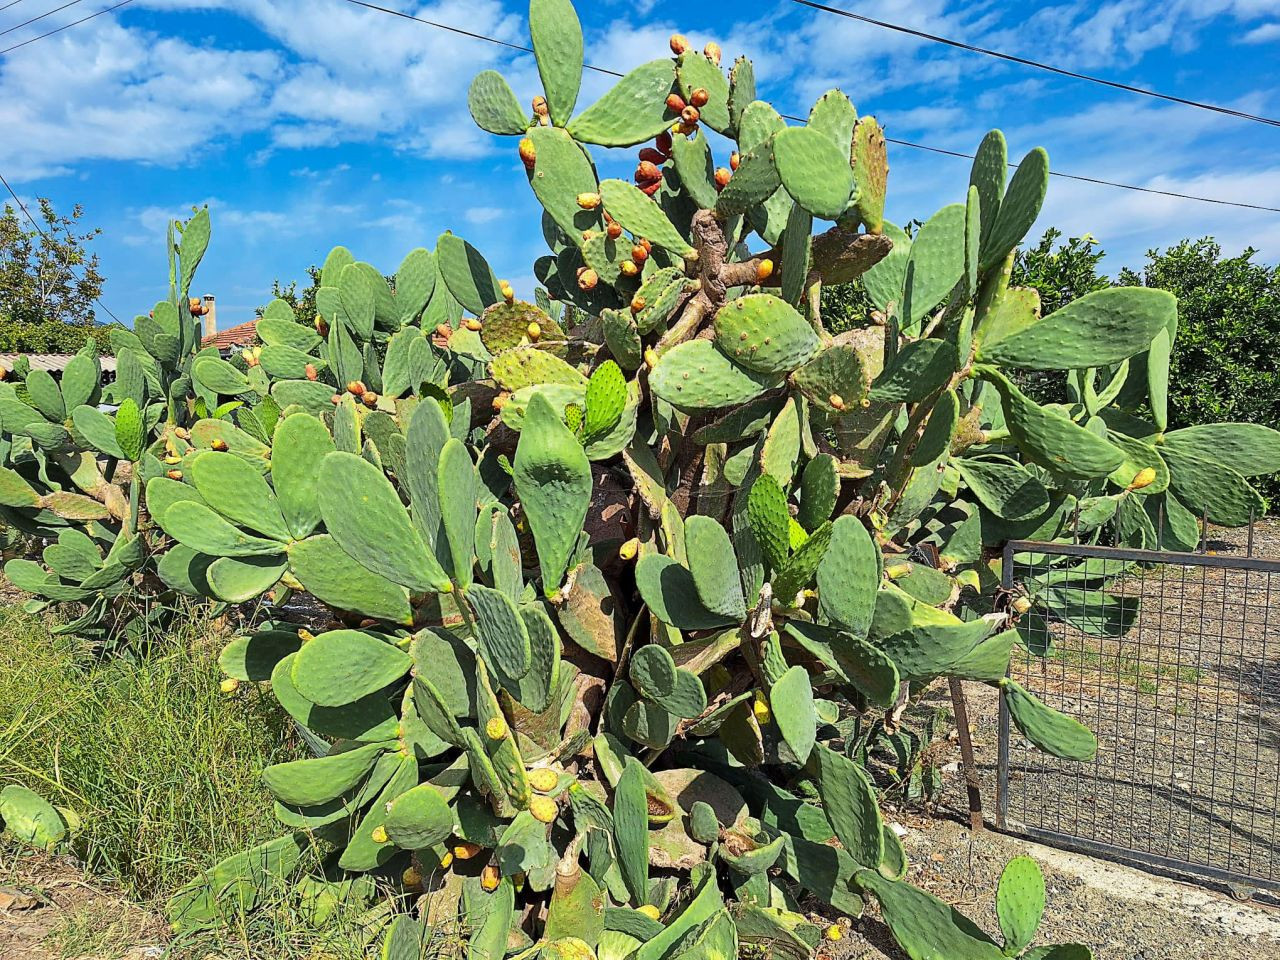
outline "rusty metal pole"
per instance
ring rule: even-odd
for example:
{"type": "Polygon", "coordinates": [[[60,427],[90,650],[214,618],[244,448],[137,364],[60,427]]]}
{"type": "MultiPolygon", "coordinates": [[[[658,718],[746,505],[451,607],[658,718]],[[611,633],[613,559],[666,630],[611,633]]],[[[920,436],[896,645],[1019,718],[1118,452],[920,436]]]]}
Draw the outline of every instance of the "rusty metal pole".
{"type": "Polygon", "coordinates": [[[980,784],[978,778],[975,754],[970,733],[968,714],[962,680],[952,677],[949,682],[954,714],[957,726],[968,797],[971,833],[981,833],[984,828],[984,822],[980,784]]]}

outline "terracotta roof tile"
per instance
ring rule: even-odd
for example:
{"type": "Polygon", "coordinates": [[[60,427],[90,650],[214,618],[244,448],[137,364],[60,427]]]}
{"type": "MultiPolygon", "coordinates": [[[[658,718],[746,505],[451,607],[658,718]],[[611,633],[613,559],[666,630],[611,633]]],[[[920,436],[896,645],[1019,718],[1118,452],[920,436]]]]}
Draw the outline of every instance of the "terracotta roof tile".
{"type": "Polygon", "coordinates": [[[220,350],[226,350],[231,348],[253,344],[258,340],[256,332],[257,319],[234,326],[219,332],[213,336],[203,338],[201,342],[202,347],[215,346],[220,350]]]}

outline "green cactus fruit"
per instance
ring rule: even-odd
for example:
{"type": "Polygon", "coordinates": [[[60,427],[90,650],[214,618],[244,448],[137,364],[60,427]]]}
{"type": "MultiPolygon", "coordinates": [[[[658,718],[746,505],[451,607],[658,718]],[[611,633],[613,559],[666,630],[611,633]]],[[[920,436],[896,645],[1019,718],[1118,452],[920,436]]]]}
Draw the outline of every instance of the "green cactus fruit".
{"type": "Polygon", "coordinates": [[[217,357],[201,356],[194,361],[192,371],[195,381],[202,387],[217,394],[227,396],[237,396],[250,390],[248,378],[230,363],[217,357]]]}
{"type": "Polygon", "coordinates": [[[809,361],[819,351],[820,343],[813,329],[795,309],[783,300],[770,294],[752,294],[733,300],[718,311],[715,318],[716,342],[720,349],[737,364],[760,374],[780,374],[789,372],[809,361]]]}
{"type": "Polygon", "coordinates": [[[291,674],[294,685],[300,694],[318,706],[342,706],[387,686],[404,676],[413,664],[409,655],[387,640],[363,631],[342,629],[322,633],[304,645],[295,658],[291,674]]]}
{"type": "Polygon", "coordinates": [[[472,117],[480,128],[495,135],[521,135],[529,125],[529,119],[506,80],[495,70],[486,70],[476,75],[471,82],[468,93],[468,107],[472,117]]]}
{"type": "Polygon", "coordinates": [[[472,586],[467,595],[475,614],[477,642],[487,664],[508,689],[515,689],[517,682],[529,672],[531,664],[531,642],[523,620],[513,602],[504,593],[478,584],[472,586]]]}
{"type": "Polygon", "coordinates": [[[945,386],[960,364],[954,345],[945,340],[931,338],[907,342],[891,365],[885,369],[872,385],[869,396],[873,402],[910,403],[918,402],[945,386]]]}
{"type": "Polygon", "coordinates": [[[795,202],[817,219],[834,220],[840,217],[849,203],[854,184],[852,171],[849,165],[848,150],[837,147],[827,133],[811,127],[790,127],[775,134],[773,145],[774,162],[783,186],[795,202]]]}
{"type": "Polygon", "coordinates": [[[446,574],[412,522],[395,489],[382,471],[360,457],[339,451],[326,455],[321,464],[318,485],[318,505],[327,530],[354,561],[369,570],[413,591],[449,592],[452,587],[446,574]]]}
{"type": "Polygon", "coordinates": [[[329,535],[324,534],[293,542],[287,546],[290,570],[307,591],[321,601],[337,608],[404,626],[411,625],[413,616],[408,592],[404,587],[352,562],[350,558],[329,535]]]}
{"type": "Polygon", "coordinates": [[[882,233],[884,222],[883,214],[889,169],[884,132],[874,117],[866,116],[859,119],[854,128],[851,158],[854,181],[853,213],[870,234],[882,233]]]}
{"type": "Polygon", "coordinates": [[[192,458],[188,464],[191,480],[208,505],[233,522],[275,540],[286,542],[292,538],[275,495],[258,470],[239,457],[229,452],[205,451],[192,458]]]}
{"type": "Polygon", "coordinates": [[[751,531],[760,548],[769,567],[776,572],[784,567],[789,556],[789,513],[785,494],[775,478],[766,474],[759,477],[750,488],[747,505],[747,516],[751,531]]]}
{"type": "Polygon", "coordinates": [[[1166,291],[1137,287],[1116,287],[1087,294],[1026,327],[1009,331],[1001,339],[983,338],[978,351],[979,361],[1007,366],[1041,370],[1099,367],[1118,363],[1146,349],[1158,332],[1166,328],[1176,313],[1176,299],[1166,291]]]}
{"type": "Polygon", "coordinates": [[[332,752],[325,756],[274,764],[264,768],[263,778],[269,790],[282,802],[297,806],[314,806],[326,803],[342,795],[357,785],[370,770],[385,751],[385,747],[377,742],[342,751],[332,752]]]}
{"type": "Polygon", "coordinates": [[[589,460],[574,436],[564,425],[549,401],[539,394],[530,398],[514,462],[514,485],[537,546],[545,593],[550,597],[558,591],[582,529],[591,498],[592,478],[589,460]]]}
{"type": "Polygon", "coordinates": [[[713,209],[716,205],[718,193],[714,179],[714,164],[709,143],[706,137],[700,130],[691,135],[673,137],[671,157],[683,188],[701,209],[713,209]]]}
{"type": "Polygon", "coordinates": [[[832,455],[823,453],[810,460],[802,473],[798,519],[802,527],[811,533],[828,520],[835,509],[839,488],[839,479],[836,460],[832,455]]]}
{"type": "Polygon", "coordinates": [[[604,931],[604,896],[600,887],[590,875],[581,869],[576,854],[571,858],[566,856],[557,864],[554,885],[549,905],[543,935],[546,940],[555,941],[570,936],[578,938],[594,951],[604,931]]]}
{"type": "Polygon", "coordinates": [[[817,528],[774,574],[772,583],[776,600],[786,605],[791,605],[801,590],[805,589],[813,579],[825,555],[832,537],[832,524],[828,521],[817,528]]]}
{"type": "Polygon", "coordinates": [[[583,66],[583,37],[579,21],[571,0],[531,0],[529,15],[529,30],[551,120],[557,126],[564,126],[568,121],[576,103],[580,86],[583,66]]]}
{"type": "Polygon", "coordinates": [[[68,826],[64,818],[54,806],[34,792],[20,785],[11,783],[0,790],[0,825],[6,833],[23,843],[47,851],[53,851],[68,835],[68,826]]]}
{"type": "Polygon", "coordinates": [[[412,850],[425,849],[445,840],[454,833],[454,815],[438,788],[430,784],[421,784],[407,791],[391,801],[385,824],[386,833],[391,842],[404,849],[412,850]]]}
{"type": "Polygon", "coordinates": [[[606,211],[627,231],[637,238],[647,238],[653,245],[663,248],[676,257],[687,257],[695,254],[693,247],[686,241],[657,203],[633,185],[625,181],[613,179],[600,182],[599,191],[606,211]]]}
{"type": "Polygon", "coordinates": [[[642,766],[633,758],[627,757],[623,773],[616,785],[613,802],[614,836],[618,859],[624,881],[634,904],[642,904],[648,901],[649,864],[649,819],[648,800],[642,766]]]}
{"type": "Polygon", "coordinates": [[[486,307],[504,300],[499,283],[490,266],[478,250],[461,238],[451,233],[445,233],[437,240],[436,255],[437,269],[449,292],[465,309],[477,315],[483,313],[486,307]]]}
{"type": "Polygon", "coordinates": [[[660,621],[682,630],[709,629],[732,625],[738,621],[707,609],[698,597],[696,584],[690,571],[676,560],[661,554],[650,553],[642,556],[636,567],[637,587],[647,607],[660,621]]]}
{"type": "Polygon", "coordinates": [[[1014,440],[1027,459],[1069,480],[1086,480],[1108,476],[1124,462],[1124,454],[1105,439],[1078,425],[1062,414],[1039,405],[1025,396],[1015,385],[994,368],[983,366],[978,368],[980,375],[993,384],[1001,397],[1006,423],[1014,440]]]}
{"type": "Polygon", "coordinates": [[[741,622],[747,614],[732,541],[722,525],[709,517],[693,516],[685,523],[685,541],[690,573],[693,579],[699,599],[706,609],[733,622],[741,622]]]}
{"type": "Polygon", "coordinates": [[[566,128],[576,141],[610,147],[624,147],[636,145],[657,136],[672,124],[672,116],[664,101],[673,88],[675,79],[673,64],[670,59],[660,59],[645,63],[631,70],[598,100],[571,120],[566,128]]]}
{"type": "Polygon", "coordinates": [[[1085,762],[1094,760],[1098,746],[1095,735],[1078,721],[1047,706],[1012,679],[1004,679],[998,683],[1004,695],[1004,701],[1015,724],[1027,739],[1041,749],[1055,756],[1085,762]]]}
{"type": "Polygon", "coordinates": [[[874,895],[880,904],[882,916],[898,944],[911,960],[932,960],[943,957],[959,960],[997,960],[1004,955],[989,937],[951,906],[905,882],[886,879],[874,869],[859,871],[856,878],[858,886],[874,895]]]}
{"type": "Polygon", "coordinates": [[[708,340],[693,340],[678,345],[660,357],[649,378],[650,387],[656,395],[679,409],[693,411],[711,410],[746,403],[782,382],[783,374],[758,373],[734,362],[708,340]]]}
{"type": "Polygon", "coordinates": [[[1043,875],[1036,861],[1026,855],[1009,860],[1000,876],[996,899],[997,916],[1004,941],[1004,953],[1008,956],[1018,955],[1030,944],[1039,926],[1045,906],[1045,887],[1043,875]]]}
{"type": "Polygon", "coordinates": [[[807,761],[815,743],[817,722],[813,698],[812,682],[808,673],[802,666],[792,666],[773,683],[769,691],[769,701],[773,716],[785,741],[799,763],[803,764],[807,761]]]}
{"type": "Polygon", "coordinates": [[[847,854],[860,864],[874,868],[879,864],[883,856],[882,822],[876,799],[875,789],[862,767],[853,761],[821,744],[813,746],[813,767],[824,811],[847,854]]]}

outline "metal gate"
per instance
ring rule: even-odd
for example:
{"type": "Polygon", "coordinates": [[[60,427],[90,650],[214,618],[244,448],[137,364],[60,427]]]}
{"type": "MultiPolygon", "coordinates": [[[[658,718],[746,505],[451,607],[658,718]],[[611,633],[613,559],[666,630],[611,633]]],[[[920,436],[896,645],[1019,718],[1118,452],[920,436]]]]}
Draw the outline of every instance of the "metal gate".
{"type": "Polygon", "coordinates": [[[1013,728],[1002,703],[998,768],[998,824],[1002,830],[1088,853],[1251,887],[1280,888],[1280,609],[1280,561],[1237,556],[1135,550],[1096,546],[1018,541],[1006,546],[1003,568],[1005,589],[1032,596],[1034,605],[1018,624],[1027,649],[1017,648],[1010,674],[1043,701],[1088,725],[1099,737],[1098,757],[1087,763],[1060,760],[1038,751],[1013,728]]]}

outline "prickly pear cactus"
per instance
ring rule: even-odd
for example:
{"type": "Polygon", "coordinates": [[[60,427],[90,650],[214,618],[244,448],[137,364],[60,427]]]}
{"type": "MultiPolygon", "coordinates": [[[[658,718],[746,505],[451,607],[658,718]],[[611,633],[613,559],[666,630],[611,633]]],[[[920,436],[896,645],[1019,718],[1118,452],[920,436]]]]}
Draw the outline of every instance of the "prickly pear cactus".
{"type": "MultiPolygon", "coordinates": [[[[510,138],[544,213],[536,299],[522,302],[472,245],[450,232],[406,257],[391,281],[340,246],[324,262],[314,328],[273,302],[258,325],[263,347],[228,359],[181,350],[177,367],[158,328],[122,364],[114,423],[80,399],[83,423],[59,428],[69,401],[41,383],[0,393],[9,451],[4,519],[61,517],[45,479],[69,448],[93,464],[136,463],[131,507],[93,522],[142,541],[157,574],[171,589],[231,604],[268,599],[268,617],[225,647],[226,687],[265,682],[318,752],[264,771],[286,835],[207,869],[170,906],[179,927],[252,907],[265,877],[298,877],[316,897],[369,873],[389,880],[409,916],[388,924],[382,955],[413,958],[441,924],[461,916],[468,954],[654,959],[758,947],[810,954],[872,895],[911,958],[1016,955],[1029,945],[1044,897],[1027,865],[1012,865],[998,897],[1004,947],[907,881],[905,853],[880,813],[881,772],[867,761],[874,745],[898,737],[900,711],[944,677],[998,688],[1020,730],[1045,750],[1084,761],[1097,749],[1093,734],[1005,677],[1022,617],[1068,619],[1103,582],[1089,566],[1062,569],[1011,602],[996,602],[1001,544],[1012,538],[1081,537],[1138,546],[1191,544],[1197,516],[1237,525],[1262,506],[1245,477],[1280,471],[1280,432],[1228,423],[1167,432],[1165,400],[1177,311],[1172,296],[1145,288],[1103,290],[1042,318],[1034,292],[1009,287],[1010,258],[1044,202],[1048,158],[1033,150],[1009,182],[1002,134],[983,140],[967,194],[908,233],[883,218],[888,169],[882,130],[837,90],[818,99],[805,125],[789,126],[756,92],[752,63],[672,37],[672,54],[639,66],[593,104],[578,108],[584,42],[570,0],[533,0],[530,32],[544,90],[527,111],[493,70],[472,82],[470,111],[484,130],[510,138]],[[821,322],[821,286],[861,279],[877,308],[861,327],[833,338],[821,322]],[[1069,370],[1074,402],[1042,408],[1009,375],[1020,369],[1069,370]],[[598,180],[590,147],[639,147],[634,178],[598,180]],[[284,601],[305,593],[330,611],[323,625],[290,622],[284,601]],[[143,353],[178,375],[155,390],[143,353]]],[[[73,533],[9,575],[46,598],[99,603],[95,538],[73,533]]]]}

